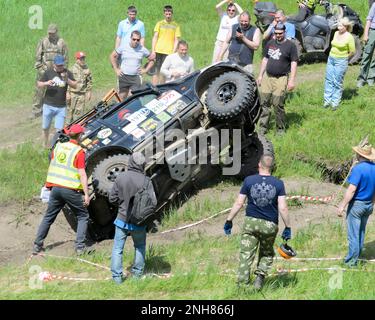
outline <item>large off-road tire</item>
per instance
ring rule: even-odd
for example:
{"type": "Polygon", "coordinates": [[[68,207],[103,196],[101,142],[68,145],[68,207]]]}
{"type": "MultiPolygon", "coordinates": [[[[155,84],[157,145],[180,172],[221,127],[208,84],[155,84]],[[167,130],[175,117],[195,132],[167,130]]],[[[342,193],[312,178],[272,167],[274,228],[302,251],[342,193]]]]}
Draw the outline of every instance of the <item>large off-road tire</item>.
{"type": "Polygon", "coordinates": [[[238,176],[242,179],[250,175],[256,174],[258,171],[258,165],[260,158],[263,154],[270,155],[274,156],[274,151],[272,143],[263,135],[254,135],[253,142],[249,147],[244,150],[241,155],[241,169],[238,176]]]}
{"type": "Polygon", "coordinates": [[[363,48],[362,44],[358,36],[356,35],[354,35],[355,45],[355,53],[349,60],[349,64],[352,65],[357,63],[361,60],[363,48]]]}
{"type": "Polygon", "coordinates": [[[100,195],[107,196],[112,187],[115,180],[119,173],[126,171],[128,166],[129,156],[124,154],[120,154],[122,155],[117,155],[111,156],[101,161],[94,169],[92,174],[93,178],[93,181],[96,180],[98,181],[98,186],[97,184],[96,190],[100,195]]]}
{"type": "Polygon", "coordinates": [[[218,120],[223,120],[232,119],[236,117],[240,114],[247,108],[251,106],[255,103],[255,92],[256,88],[254,84],[245,74],[235,71],[222,74],[213,81],[208,88],[206,101],[206,105],[210,116],[218,120]]]}

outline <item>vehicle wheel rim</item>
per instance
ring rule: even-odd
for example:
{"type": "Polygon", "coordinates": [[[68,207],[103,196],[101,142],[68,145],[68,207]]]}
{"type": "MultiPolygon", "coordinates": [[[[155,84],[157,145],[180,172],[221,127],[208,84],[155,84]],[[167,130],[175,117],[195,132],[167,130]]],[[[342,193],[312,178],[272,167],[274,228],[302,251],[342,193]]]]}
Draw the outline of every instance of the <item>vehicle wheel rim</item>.
{"type": "Polygon", "coordinates": [[[115,181],[119,173],[123,172],[125,171],[125,167],[123,165],[120,164],[110,167],[107,173],[107,180],[113,182],[115,181]]]}
{"type": "Polygon", "coordinates": [[[230,102],[236,95],[237,91],[237,88],[235,84],[233,83],[227,83],[223,85],[218,89],[217,93],[219,101],[226,103],[230,102]]]}

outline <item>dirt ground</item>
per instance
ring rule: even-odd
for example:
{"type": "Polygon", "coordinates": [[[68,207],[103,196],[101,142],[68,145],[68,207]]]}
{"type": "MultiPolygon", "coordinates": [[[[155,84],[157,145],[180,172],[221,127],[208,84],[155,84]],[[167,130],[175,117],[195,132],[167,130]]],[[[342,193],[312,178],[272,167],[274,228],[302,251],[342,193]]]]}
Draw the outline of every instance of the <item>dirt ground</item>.
{"type": "MultiPolygon", "coordinates": [[[[19,265],[25,263],[30,255],[36,231],[47,206],[36,197],[24,203],[0,204],[0,246],[0,266],[11,264],[19,265]]],[[[296,230],[311,223],[321,223],[329,219],[337,219],[334,205],[337,201],[335,199],[327,204],[306,202],[299,206],[290,206],[291,223],[294,235],[296,230]]],[[[155,244],[167,244],[172,242],[181,241],[192,234],[197,233],[215,236],[223,236],[223,226],[227,212],[217,217],[190,228],[165,234],[157,233],[148,235],[148,245],[155,244]]],[[[75,233],[71,230],[62,213],[61,213],[51,228],[45,243],[46,248],[50,254],[69,256],[74,255],[74,245],[75,233]]],[[[288,193],[297,194],[301,190],[307,190],[309,196],[327,196],[338,193],[342,194],[343,190],[338,185],[323,183],[308,179],[285,179],[286,188],[288,193]]],[[[208,196],[223,200],[228,197],[237,195],[240,190],[236,187],[230,187],[224,191],[216,189],[203,189],[194,196],[194,200],[198,201],[208,196]]],[[[95,244],[96,250],[110,254],[112,243],[111,239],[95,244]]],[[[238,233],[244,217],[243,211],[237,217],[234,222],[233,233],[238,233]]],[[[280,220],[280,229],[285,228],[280,220]]],[[[184,210],[186,203],[179,210],[184,210]]]]}

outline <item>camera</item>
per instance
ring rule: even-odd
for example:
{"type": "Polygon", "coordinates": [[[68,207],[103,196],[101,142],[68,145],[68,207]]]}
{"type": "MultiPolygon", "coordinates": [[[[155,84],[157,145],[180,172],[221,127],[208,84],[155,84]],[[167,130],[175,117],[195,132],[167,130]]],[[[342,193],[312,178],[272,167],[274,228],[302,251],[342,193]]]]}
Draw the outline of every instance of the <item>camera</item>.
{"type": "Polygon", "coordinates": [[[236,30],[238,33],[242,33],[241,27],[239,25],[236,30]]]}

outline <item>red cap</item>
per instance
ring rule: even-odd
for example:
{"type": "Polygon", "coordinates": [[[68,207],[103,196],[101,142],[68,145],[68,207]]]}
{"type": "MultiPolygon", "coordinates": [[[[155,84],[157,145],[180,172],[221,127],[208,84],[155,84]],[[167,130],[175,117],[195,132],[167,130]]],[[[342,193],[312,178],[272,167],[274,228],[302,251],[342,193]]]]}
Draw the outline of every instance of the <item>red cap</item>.
{"type": "Polygon", "coordinates": [[[69,134],[76,134],[83,133],[85,130],[86,129],[82,126],[78,124],[73,124],[68,131],[69,134]]]}
{"type": "Polygon", "coordinates": [[[76,52],[75,55],[76,59],[79,59],[83,57],[86,57],[86,54],[84,52],[80,51],[78,52],[76,52]]]}

